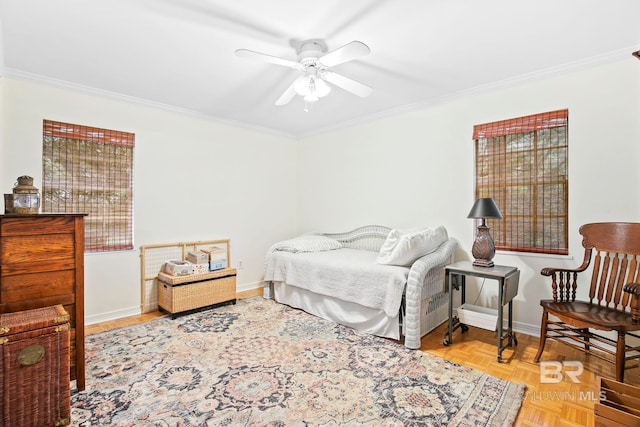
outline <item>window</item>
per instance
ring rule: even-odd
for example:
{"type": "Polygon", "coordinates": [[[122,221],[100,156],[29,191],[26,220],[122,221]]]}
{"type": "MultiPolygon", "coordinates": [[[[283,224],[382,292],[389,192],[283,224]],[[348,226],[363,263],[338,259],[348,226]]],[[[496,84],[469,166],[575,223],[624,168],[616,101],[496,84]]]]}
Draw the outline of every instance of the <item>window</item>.
{"type": "Polygon", "coordinates": [[[503,219],[488,219],[486,224],[490,227],[495,246],[497,250],[557,254],[568,254],[568,110],[560,110],[474,126],[473,138],[475,142],[475,198],[492,197],[503,214],[503,219]]]}
{"type": "Polygon", "coordinates": [[[101,252],[133,249],[133,172],[134,134],[52,121],[43,120],[43,169],[42,208],[43,212],[66,213],[86,213],[85,224],[85,252],[101,252]]]}

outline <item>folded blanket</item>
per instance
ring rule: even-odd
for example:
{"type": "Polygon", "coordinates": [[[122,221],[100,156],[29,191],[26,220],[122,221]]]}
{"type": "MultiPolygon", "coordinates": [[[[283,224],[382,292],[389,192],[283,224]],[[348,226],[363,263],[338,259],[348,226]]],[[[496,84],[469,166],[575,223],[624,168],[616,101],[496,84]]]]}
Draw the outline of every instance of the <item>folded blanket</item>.
{"type": "Polygon", "coordinates": [[[383,311],[390,316],[395,316],[399,310],[409,271],[407,267],[384,265],[376,263],[377,252],[345,248],[312,252],[271,251],[267,256],[264,280],[269,281],[281,281],[289,285],[309,290],[316,293],[333,297],[383,311]]]}

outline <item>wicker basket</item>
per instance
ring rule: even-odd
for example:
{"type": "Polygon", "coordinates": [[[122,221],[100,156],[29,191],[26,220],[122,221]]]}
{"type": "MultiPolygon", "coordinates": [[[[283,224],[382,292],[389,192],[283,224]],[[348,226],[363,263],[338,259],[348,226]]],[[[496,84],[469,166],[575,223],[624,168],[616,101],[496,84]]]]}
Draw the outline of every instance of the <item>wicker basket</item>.
{"type": "Polygon", "coordinates": [[[231,268],[201,274],[185,276],[173,276],[163,273],[158,273],[158,303],[159,307],[173,314],[202,308],[225,302],[235,302],[236,296],[236,270],[231,268]]]}
{"type": "Polygon", "coordinates": [[[0,379],[1,383],[0,394],[1,415],[0,425],[13,427],[66,425],[70,423],[70,356],[69,352],[70,338],[69,316],[61,305],[10,313],[0,314],[0,379]]]}
{"type": "Polygon", "coordinates": [[[460,323],[470,326],[474,326],[491,331],[495,331],[497,328],[498,314],[498,310],[485,307],[468,304],[464,304],[457,308],[457,312],[460,323]]]}

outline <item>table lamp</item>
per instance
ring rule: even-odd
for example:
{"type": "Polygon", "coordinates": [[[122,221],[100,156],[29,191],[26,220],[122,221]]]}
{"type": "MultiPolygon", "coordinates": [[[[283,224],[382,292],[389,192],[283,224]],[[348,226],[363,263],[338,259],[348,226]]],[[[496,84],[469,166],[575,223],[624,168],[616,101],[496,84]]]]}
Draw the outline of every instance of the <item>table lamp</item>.
{"type": "Polygon", "coordinates": [[[472,254],[475,259],[472,265],[483,267],[493,267],[494,264],[492,260],[495,254],[495,248],[493,240],[490,234],[490,228],[486,224],[486,218],[502,219],[502,215],[500,211],[492,198],[477,198],[467,218],[480,219],[482,220],[480,225],[478,225],[476,234],[472,249],[472,254]]]}

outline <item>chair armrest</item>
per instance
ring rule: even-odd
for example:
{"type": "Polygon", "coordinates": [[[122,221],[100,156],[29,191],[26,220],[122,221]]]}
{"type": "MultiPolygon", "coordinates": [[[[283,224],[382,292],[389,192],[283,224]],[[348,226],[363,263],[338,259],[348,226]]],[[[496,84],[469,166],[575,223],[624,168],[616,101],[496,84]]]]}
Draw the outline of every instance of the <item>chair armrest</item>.
{"type": "MultiPolygon", "coordinates": [[[[425,280],[429,272],[434,269],[443,268],[451,262],[454,253],[457,247],[457,243],[454,239],[449,239],[433,252],[422,257],[415,261],[410,268],[405,295],[406,310],[405,315],[405,346],[412,349],[420,349],[421,329],[420,310],[423,286],[425,286],[425,280]]],[[[445,289],[444,281],[441,282],[442,288],[445,289]]]]}
{"type": "Polygon", "coordinates": [[[578,267],[573,269],[565,268],[546,267],[541,270],[541,275],[548,276],[553,276],[559,273],[562,274],[575,274],[580,273],[586,270],[590,264],[592,249],[586,249],[584,255],[582,264],[578,267]]]}
{"type": "Polygon", "coordinates": [[[566,273],[570,274],[575,273],[579,273],[583,272],[586,268],[574,268],[576,269],[564,268],[546,267],[541,270],[540,274],[544,276],[551,276],[555,275],[559,273],[561,274],[566,273]]]}
{"type": "Polygon", "coordinates": [[[568,268],[546,267],[539,271],[544,276],[551,276],[555,281],[555,275],[558,274],[564,275],[568,277],[569,275],[573,274],[575,275],[584,271],[588,268],[591,261],[591,249],[586,249],[584,252],[584,257],[582,260],[582,264],[577,268],[568,268]]]}
{"type": "Polygon", "coordinates": [[[584,272],[589,266],[591,258],[591,249],[586,249],[582,264],[576,268],[565,268],[547,267],[542,269],[540,273],[541,275],[551,277],[552,281],[551,285],[553,294],[554,301],[566,302],[567,301],[575,301],[576,295],[578,273],[584,272]]]}
{"type": "Polygon", "coordinates": [[[631,294],[631,302],[630,306],[631,310],[631,314],[633,323],[640,323],[640,283],[629,283],[624,286],[623,290],[631,294]]]}

